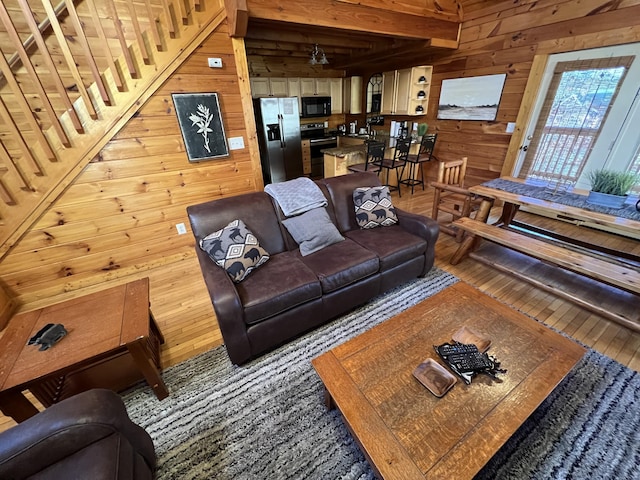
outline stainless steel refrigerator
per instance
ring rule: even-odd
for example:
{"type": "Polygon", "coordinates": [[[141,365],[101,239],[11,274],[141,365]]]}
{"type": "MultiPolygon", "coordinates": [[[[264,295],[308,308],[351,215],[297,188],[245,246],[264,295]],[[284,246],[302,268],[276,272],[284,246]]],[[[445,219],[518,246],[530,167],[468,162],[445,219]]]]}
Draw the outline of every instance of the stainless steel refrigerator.
{"type": "Polygon", "coordinates": [[[299,110],[297,97],[285,97],[283,98],[260,98],[254,100],[254,106],[262,166],[263,175],[265,184],[281,182],[303,176],[302,151],[301,147],[299,110]]]}

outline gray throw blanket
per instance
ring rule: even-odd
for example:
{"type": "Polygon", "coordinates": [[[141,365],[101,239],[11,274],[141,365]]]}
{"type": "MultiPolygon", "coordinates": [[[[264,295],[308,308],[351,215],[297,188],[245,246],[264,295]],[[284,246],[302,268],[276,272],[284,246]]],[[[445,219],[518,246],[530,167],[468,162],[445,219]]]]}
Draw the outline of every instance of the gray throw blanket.
{"type": "Polygon", "coordinates": [[[315,208],[327,206],[328,202],[319,187],[310,179],[306,177],[301,177],[289,181],[267,185],[263,190],[277,201],[285,216],[295,216],[315,208]]]}

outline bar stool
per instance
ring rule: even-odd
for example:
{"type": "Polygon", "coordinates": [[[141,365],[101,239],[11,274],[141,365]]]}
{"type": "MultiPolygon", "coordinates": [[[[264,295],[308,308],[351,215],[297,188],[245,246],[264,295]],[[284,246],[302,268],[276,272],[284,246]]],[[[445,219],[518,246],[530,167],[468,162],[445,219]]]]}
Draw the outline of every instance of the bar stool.
{"type": "Polygon", "coordinates": [[[405,167],[410,148],[411,142],[411,138],[398,138],[396,141],[393,157],[390,159],[383,158],[378,164],[382,170],[386,170],[386,181],[385,185],[389,187],[389,190],[397,190],[400,197],[401,196],[401,192],[400,188],[401,182],[400,180],[405,167]],[[396,172],[397,183],[396,187],[389,184],[389,173],[392,169],[396,172]]]}
{"type": "MultiPolygon", "coordinates": [[[[411,187],[411,193],[414,194],[414,187],[417,185],[422,185],[423,191],[425,187],[424,180],[423,163],[428,162],[435,158],[433,152],[438,134],[426,134],[422,136],[420,147],[417,155],[408,155],[407,160],[409,167],[409,176],[400,182],[411,187]],[[418,168],[420,172],[420,179],[416,178],[418,168]]],[[[404,169],[402,173],[404,175],[404,169]]]]}
{"type": "Polygon", "coordinates": [[[380,164],[384,158],[385,144],[384,142],[374,141],[367,142],[367,151],[365,161],[366,162],[348,166],[348,170],[352,172],[357,172],[370,171],[376,173],[380,173],[380,164]]]}

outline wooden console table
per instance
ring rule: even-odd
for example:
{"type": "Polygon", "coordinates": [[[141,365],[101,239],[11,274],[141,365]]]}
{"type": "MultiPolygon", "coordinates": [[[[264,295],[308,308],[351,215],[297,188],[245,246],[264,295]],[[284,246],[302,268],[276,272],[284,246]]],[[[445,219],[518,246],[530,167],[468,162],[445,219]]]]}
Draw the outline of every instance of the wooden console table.
{"type": "Polygon", "coordinates": [[[149,309],[149,279],[145,278],[139,280],[37,310],[19,314],[10,321],[0,341],[0,410],[20,423],[39,412],[27,399],[22,392],[27,389],[46,407],[63,399],[90,388],[109,388],[118,392],[144,378],[161,401],[169,394],[160,374],[159,346],[164,340],[149,309]],[[61,323],[69,333],[48,350],[40,351],[38,346],[27,345],[28,339],[49,323],[61,323]]]}

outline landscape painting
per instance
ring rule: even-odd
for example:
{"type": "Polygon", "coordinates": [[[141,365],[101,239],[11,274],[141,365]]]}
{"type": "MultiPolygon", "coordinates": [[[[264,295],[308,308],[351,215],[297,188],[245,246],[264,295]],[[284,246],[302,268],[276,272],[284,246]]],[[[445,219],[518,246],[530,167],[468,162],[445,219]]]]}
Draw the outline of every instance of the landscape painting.
{"type": "Polygon", "coordinates": [[[505,80],[507,74],[498,74],[464,78],[443,80],[439,102],[437,119],[463,120],[485,120],[492,121],[496,119],[499,104],[505,80]]]}

